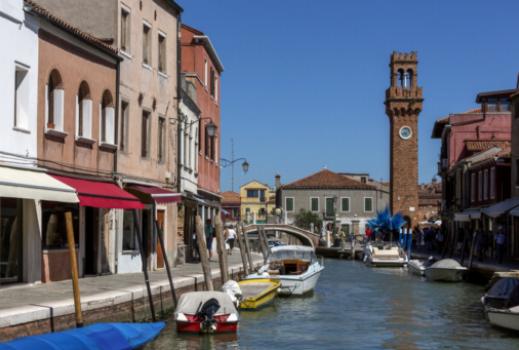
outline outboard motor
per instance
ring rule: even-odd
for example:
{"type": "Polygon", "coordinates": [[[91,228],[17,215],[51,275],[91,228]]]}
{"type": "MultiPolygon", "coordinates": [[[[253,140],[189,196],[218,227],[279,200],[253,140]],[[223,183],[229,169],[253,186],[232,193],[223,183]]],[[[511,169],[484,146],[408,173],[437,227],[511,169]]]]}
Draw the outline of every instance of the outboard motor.
{"type": "Polygon", "coordinates": [[[201,325],[201,329],[204,331],[212,333],[212,332],[216,331],[216,321],[214,318],[214,316],[219,309],[220,305],[217,299],[211,298],[198,308],[199,310],[196,315],[198,318],[202,320],[201,325]]]}

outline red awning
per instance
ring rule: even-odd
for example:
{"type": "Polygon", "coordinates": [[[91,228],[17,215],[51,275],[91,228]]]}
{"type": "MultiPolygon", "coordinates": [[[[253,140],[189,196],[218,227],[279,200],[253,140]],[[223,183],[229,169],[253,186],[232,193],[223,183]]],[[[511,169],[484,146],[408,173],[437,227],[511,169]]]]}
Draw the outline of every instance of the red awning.
{"type": "Polygon", "coordinates": [[[76,189],[80,202],[80,206],[100,208],[136,209],[143,209],[144,205],[140,202],[138,198],[122,189],[114,183],[89,180],[68,177],[64,176],[52,175],[56,179],[76,189]]]}
{"type": "Polygon", "coordinates": [[[126,188],[132,192],[137,192],[143,195],[147,201],[153,201],[157,203],[173,203],[180,202],[182,198],[181,193],[176,193],[166,189],[159,187],[133,184],[129,184],[126,188]]]}

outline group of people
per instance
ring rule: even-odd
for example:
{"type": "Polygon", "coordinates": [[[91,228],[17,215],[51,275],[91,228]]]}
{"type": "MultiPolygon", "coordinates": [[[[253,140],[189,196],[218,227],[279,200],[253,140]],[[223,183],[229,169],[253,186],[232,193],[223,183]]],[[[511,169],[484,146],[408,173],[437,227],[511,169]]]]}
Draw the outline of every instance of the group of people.
{"type": "MultiPolygon", "coordinates": [[[[207,219],[204,226],[204,232],[206,247],[208,252],[209,260],[212,260],[213,256],[213,242],[216,237],[216,230],[211,219],[207,219]]],[[[231,255],[234,248],[236,237],[236,231],[234,225],[225,225],[224,231],[223,231],[226,249],[228,255],[231,255]]],[[[194,258],[199,260],[200,254],[199,247],[197,243],[197,237],[196,232],[193,232],[192,237],[194,252],[194,258]]]]}

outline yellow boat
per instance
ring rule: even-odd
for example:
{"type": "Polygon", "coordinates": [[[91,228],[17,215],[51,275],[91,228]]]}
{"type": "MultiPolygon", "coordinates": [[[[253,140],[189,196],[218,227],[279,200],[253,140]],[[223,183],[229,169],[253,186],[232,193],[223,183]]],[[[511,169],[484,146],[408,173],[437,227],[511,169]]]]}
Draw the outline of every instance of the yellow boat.
{"type": "Polygon", "coordinates": [[[240,309],[258,309],[271,303],[276,296],[281,283],[279,280],[267,278],[257,278],[255,279],[249,279],[238,282],[242,293],[242,298],[239,305],[240,309]]]}

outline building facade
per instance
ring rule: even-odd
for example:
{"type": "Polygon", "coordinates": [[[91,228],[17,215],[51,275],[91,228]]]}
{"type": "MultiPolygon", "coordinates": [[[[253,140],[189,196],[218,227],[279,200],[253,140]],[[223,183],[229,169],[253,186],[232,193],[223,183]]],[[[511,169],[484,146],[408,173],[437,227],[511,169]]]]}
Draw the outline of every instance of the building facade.
{"type": "Polygon", "coordinates": [[[348,175],[343,175],[324,169],[318,172],[288,184],[281,185],[279,193],[285,223],[291,224],[295,222],[296,215],[302,211],[307,211],[317,214],[322,220],[324,225],[334,224],[347,233],[364,234],[367,221],[375,216],[377,211],[385,209],[389,203],[389,198],[387,190],[380,189],[369,183],[368,175],[365,182],[359,181],[348,175]]]}
{"type": "Polygon", "coordinates": [[[274,219],[275,199],[275,191],[266,184],[254,180],[245,184],[240,187],[240,216],[245,223],[252,224],[264,224],[269,222],[269,216],[271,221],[274,219]]]}
{"type": "MultiPolygon", "coordinates": [[[[224,69],[221,61],[209,37],[199,30],[183,24],[181,28],[181,55],[182,75],[194,84],[196,89],[197,103],[200,113],[198,128],[198,184],[197,192],[198,204],[197,213],[201,216],[203,221],[212,220],[220,211],[221,198],[220,194],[220,135],[221,75],[224,69]]],[[[183,240],[187,246],[191,245],[190,235],[186,235],[183,240]]]]}
{"type": "Polygon", "coordinates": [[[417,220],[417,211],[419,202],[418,195],[418,117],[422,109],[423,99],[422,88],[418,86],[417,57],[416,52],[406,53],[392,52],[390,63],[390,86],[386,91],[386,97],[385,101],[386,113],[390,122],[390,209],[393,214],[399,212],[403,214],[408,224],[413,225],[417,220]]]}
{"type": "Polygon", "coordinates": [[[241,198],[239,193],[229,191],[222,193],[222,218],[224,223],[234,225],[238,224],[241,220],[241,198]]]}

